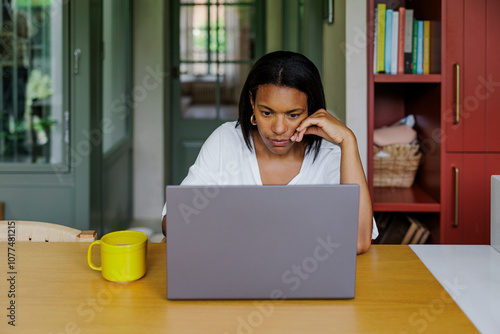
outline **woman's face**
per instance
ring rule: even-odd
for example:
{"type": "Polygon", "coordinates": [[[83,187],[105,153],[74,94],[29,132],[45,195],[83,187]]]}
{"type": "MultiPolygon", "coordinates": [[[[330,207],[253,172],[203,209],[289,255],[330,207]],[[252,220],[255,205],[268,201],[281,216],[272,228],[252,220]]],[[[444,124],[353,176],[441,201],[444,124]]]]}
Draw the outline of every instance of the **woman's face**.
{"type": "Polygon", "coordinates": [[[288,87],[282,87],[270,84],[259,86],[255,97],[250,96],[259,134],[263,142],[270,151],[276,154],[284,154],[288,152],[295,142],[290,141],[290,137],[294,134],[301,121],[308,117],[307,102],[307,95],[297,89],[288,87]]]}

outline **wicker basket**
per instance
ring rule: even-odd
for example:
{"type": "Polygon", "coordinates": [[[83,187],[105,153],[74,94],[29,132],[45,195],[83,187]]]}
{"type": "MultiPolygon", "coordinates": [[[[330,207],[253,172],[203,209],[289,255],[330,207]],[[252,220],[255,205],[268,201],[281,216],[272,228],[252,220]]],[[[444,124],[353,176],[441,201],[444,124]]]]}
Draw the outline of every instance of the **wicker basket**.
{"type": "Polygon", "coordinates": [[[382,150],[390,154],[390,157],[378,157],[374,156],[374,175],[373,179],[374,187],[396,187],[407,188],[412,186],[420,161],[422,154],[419,150],[419,145],[401,144],[396,145],[390,145],[382,147],[374,147],[374,154],[378,153],[378,151],[382,150]]]}

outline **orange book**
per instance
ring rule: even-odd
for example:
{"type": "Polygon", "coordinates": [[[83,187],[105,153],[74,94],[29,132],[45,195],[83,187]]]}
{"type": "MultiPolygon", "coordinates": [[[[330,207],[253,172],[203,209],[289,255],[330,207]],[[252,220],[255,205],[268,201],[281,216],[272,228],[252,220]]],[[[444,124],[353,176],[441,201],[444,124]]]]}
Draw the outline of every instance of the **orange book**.
{"type": "Polygon", "coordinates": [[[405,14],[406,10],[404,7],[400,7],[399,10],[399,18],[398,49],[398,68],[397,73],[400,74],[404,74],[404,50],[405,28],[405,14]]]}
{"type": "Polygon", "coordinates": [[[430,72],[430,22],[429,20],[425,20],[423,24],[424,24],[423,37],[423,74],[429,74],[430,72]]]}

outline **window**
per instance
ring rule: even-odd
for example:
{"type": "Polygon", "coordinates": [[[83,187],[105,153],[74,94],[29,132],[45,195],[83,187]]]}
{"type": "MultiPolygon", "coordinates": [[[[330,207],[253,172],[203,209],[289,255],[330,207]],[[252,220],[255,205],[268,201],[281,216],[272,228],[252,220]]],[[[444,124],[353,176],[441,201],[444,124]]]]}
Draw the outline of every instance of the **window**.
{"type": "Polygon", "coordinates": [[[180,63],[179,72],[181,84],[181,101],[182,117],[186,119],[236,119],[238,112],[238,103],[241,89],[255,57],[255,35],[256,5],[255,1],[247,1],[225,0],[192,1],[180,0],[180,38],[179,49],[180,63]]]}

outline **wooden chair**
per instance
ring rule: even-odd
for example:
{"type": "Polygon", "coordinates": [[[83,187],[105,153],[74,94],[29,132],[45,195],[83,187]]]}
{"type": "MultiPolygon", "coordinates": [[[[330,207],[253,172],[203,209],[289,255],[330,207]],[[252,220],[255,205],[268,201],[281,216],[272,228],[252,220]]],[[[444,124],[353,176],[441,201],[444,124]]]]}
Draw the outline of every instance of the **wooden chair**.
{"type": "Polygon", "coordinates": [[[15,241],[51,242],[91,242],[96,240],[96,232],[92,230],[87,230],[83,231],[65,226],[56,224],[32,221],[24,221],[2,220],[0,223],[0,242],[4,242],[8,241],[8,237],[13,234],[8,229],[12,230],[12,226],[15,226],[15,241]]]}

